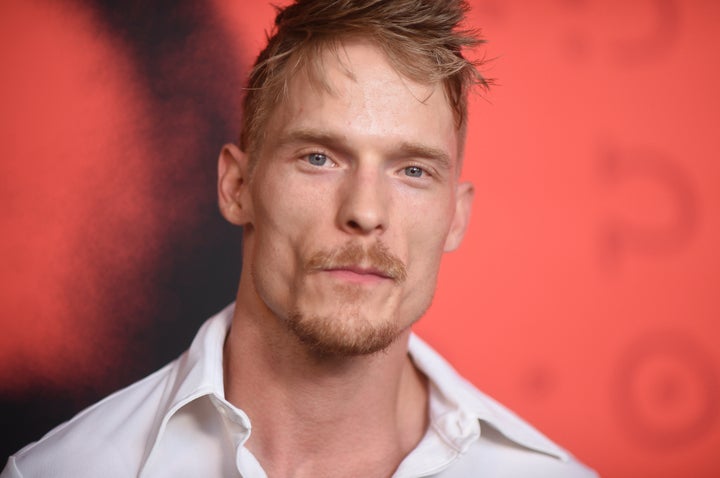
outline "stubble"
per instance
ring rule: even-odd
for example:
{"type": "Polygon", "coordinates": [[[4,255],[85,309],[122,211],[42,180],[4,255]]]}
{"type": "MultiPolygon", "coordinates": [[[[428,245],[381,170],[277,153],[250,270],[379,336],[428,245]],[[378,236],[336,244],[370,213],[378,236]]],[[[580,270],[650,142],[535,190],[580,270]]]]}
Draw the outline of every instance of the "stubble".
{"type": "MultiPolygon", "coordinates": [[[[337,312],[331,316],[322,316],[309,311],[294,310],[287,318],[286,323],[291,332],[317,356],[353,356],[373,354],[383,350],[392,344],[408,325],[394,317],[373,317],[371,321],[363,307],[367,294],[373,293],[359,285],[347,284],[334,284],[332,288],[332,300],[337,301],[332,309],[337,312]]],[[[305,265],[305,274],[311,274],[326,270],[358,266],[370,268],[379,274],[393,281],[396,287],[407,279],[406,267],[402,261],[387,250],[382,243],[377,242],[366,248],[356,243],[350,243],[336,249],[319,251],[312,255],[305,265]]]]}

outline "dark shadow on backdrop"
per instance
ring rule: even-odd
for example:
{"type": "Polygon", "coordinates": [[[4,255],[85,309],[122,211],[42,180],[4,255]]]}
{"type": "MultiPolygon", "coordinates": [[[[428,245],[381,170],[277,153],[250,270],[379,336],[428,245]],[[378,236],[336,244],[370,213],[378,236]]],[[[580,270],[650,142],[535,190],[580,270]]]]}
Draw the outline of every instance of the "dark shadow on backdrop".
{"type": "MultiPolygon", "coordinates": [[[[119,277],[99,285],[103,290],[103,305],[109,323],[118,324],[114,333],[123,333],[122,323],[131,318],[142,332],[127,338],[128,348],[122,356],[109,358],[113,370],[99,383],[87,383],[84,387],[70,389],[59,384],[36,383],[31,388],[0,399],[2,438],[1,461],[24,445],[39,438],[52,428],[104,396],[150,373],[176,357],[188,346],[201,323],[234,299],[241,264],[240,231],[226,223],[216,210],[216,158],[222,143],[235,140],[240,122],[239,103],[243,74],[230,46],[237,44],[222,27],[209,2],[183,0],[144,2],[138,0],[122,1],[80,0],[77,4],[94,12],[112,36],[120,41],[128,51],[142,84],[134,85],[147,93],[151,128],[140,141],[149,141],[153,151],[164,152],[157,167],[151,194],[159,196],[155,200],[170,200],[183,209],[182,220],[160,225],[162,246],[153,263],[141,265],[155,279],[142,285],[119,277]],[[178,147],[179,139],[195,138],[178,147]]],[[[125,328],[125,335],[132,334],[131,328],[125,328]]]]}

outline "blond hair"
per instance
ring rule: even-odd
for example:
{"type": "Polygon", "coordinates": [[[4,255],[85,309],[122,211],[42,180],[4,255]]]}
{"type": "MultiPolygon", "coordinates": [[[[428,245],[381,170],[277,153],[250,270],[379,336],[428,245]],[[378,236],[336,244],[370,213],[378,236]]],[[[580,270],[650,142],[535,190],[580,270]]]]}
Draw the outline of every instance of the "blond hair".
{"type": "Polygon", "coordinates": [[[318,72],[320,56],[325,49],[335,50],[344,39],[361,38],[373,43],[383,50],[394,67],[402,74],[412,80],[428,84],[442,82],[455,119],[455,125],[462,139],[466,128],[468,92],[475,84],[487,88],[489,81],[478,71],[478,64],[467,60],[463,54],[463,49],[474,47],[483,42],[474,30],[460,28],[468,8],[466,0],[298,0],[291,5],[279,9],[266,47],[259,55],[250,74],[243,104],[243,122],[240,137],[240,148],[252,157],[264,140],[264,130],[271,113],[287,92],[289,80],[302,69],[310,69],[311,76],[322,77],[318,72]]]}

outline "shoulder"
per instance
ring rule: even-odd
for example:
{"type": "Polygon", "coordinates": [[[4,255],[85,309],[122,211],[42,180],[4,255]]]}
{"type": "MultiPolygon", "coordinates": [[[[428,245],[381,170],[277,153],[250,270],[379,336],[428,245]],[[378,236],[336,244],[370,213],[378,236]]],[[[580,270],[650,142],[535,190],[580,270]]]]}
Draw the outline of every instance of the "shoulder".
{"type": "Polygon", "coordinates": [[[199,397],[222,391],[223,374],[222,367],[222,346],[231,321],[234,304],[231,304],[203,324],[190,347],[176,360],[149,376],[107,397],[51,431],[40,440],[25,447],[10,458],[1,478],[16,476],[90,477],[100,476],[104,478],[136,476],[155,446],[167,421],[175,411],[199,397]]]}
{"type": "Polygon", "coordinates": [[[487,476],[510,477],[521,477],[586,478],[597,477],[596,473],[579,462],[566,450],[555,443],[513,412],[477,388],[463,377],[434,350],[414,335],[410,342],[410,353],[416,364],[429,379],[431,386],[431,423],[440,430],[446,441],[457,441],[458,458],[442,477],[463,477],[476,476],[478,470],[487,470],[487,476]],[[456,430],[464,430],[463,434],[456,430]]]}
{"type": "Polygon", "coordinates": [[[562,457],[546,454],[533,449],[526,448],[519,444],[508,439],[486,423],[479,439],[471,445],[447,471],[447,475],[439,475],[445,478],[461,478],[477,476],[481,470],[484,476],[490,476],[498,478],[522,478],[530,476],[534,478],[598,478],[597,473],[576,460],[573,456],[566,452],[562,457]]]}
{"type": "Polygon", "coordinates": [[[64,477],[99,476],[110,477],[135,475],[149,447],[162,417],[159,411],[163,405],[167,389],[172,386],[176,361],[149,376],[105,398],[49,432],[38,441],[30,444],[11,456],[1,477],[23,477],[45,476],[64,477]]]}

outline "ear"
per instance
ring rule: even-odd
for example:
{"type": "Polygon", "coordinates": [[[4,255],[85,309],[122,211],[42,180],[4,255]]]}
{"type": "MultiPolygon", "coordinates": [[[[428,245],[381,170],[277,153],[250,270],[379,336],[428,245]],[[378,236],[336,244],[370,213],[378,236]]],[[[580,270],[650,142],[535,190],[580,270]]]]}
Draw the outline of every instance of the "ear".
{"type": "Polygon", "coordinates": [[[248,156],[233,144],[226,144],[221,150],[218,161],[218,199],[220,212],[230,223],[241,226],[251,222],[250,196],[248,188],[248,156]]]}
{"type": "Polygon", "coordinates": [[[444,251],[449,252],[458,248],[464,236],[470,217],[474,195],[474,187],[471,183],[467,182],[458,184],[457,189],[455,210],[448,235],[445,242],[444,251]]]}

